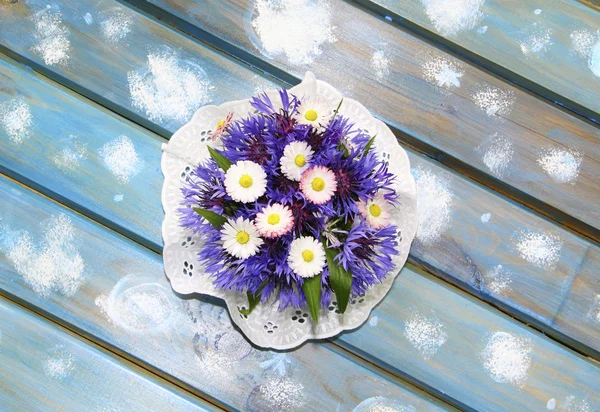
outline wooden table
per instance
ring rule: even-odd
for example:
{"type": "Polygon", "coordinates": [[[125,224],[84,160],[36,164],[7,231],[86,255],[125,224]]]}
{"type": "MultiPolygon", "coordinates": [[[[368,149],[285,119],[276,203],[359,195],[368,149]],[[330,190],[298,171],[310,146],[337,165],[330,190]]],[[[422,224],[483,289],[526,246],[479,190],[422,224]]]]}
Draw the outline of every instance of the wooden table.
{"type": "Polygon", "coordinates": [[[600,13],[595,1],[406,0],[309,1],[177,0],[0,0],[0,410],[220,410],[285,411],[537,410],[600,411],[600,193],[600,13]],[[202,106],[244,98],[266,88],[295,85],[307,69],[362,103],[389,125],[409,154],[418,189],[420,225],[409,259],[390,293],[361,328],[324,342],[312,342],[287,353],[254,348],[232,325],[222,302],[199,296],[177,296],[172,291],[162,269],[161,145],[202,106]]]}

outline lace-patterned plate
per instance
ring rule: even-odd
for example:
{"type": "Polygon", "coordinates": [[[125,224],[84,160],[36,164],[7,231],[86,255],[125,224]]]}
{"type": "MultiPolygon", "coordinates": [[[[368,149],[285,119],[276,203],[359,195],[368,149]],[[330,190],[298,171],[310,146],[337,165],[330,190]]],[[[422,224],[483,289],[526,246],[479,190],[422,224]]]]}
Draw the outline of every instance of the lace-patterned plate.
{"type": "MultiPolygon", "coordinates": [[[[418,224],[415,183],[410,171],[409,159],[388,127],[382,122],[376,119],[358,102],[345,97],[339,113],[350,118],[357,126],[371,135],[377,135],[373,148],[381,159],[389,163],[389,168],[396,176],[395,190],[400,196],[401,205],[392,212],[392,221],[399,229],[398,253],[394,260],[395,266],[382,283],[370,288],[365,295],[352,299],[344,315],[337,310],[334,294],[330,308],[321,311],[318,324],[314,325],[309,316],[308,306],[302,309],[291,308],[281,311],[277,311],[277,302],[272,301],[257,306],[249,316],[242,316],[239,311],[247,306],[246,293],[226,292],[214,288],[212,281],[203,271],[195,256],[203,246],[203,238],[199,235],[193,236],[179,225],[177,211],[181,201],[181,188],[186,177],[193,167],[208,157],[207,145],[219,146],[219,142],[213,142],[209,137],[219,122],[230,112],[234,114],[233,119],[239,119],[255,112],[247,100],[229,102],[219,106],[205,106],[198,110],[190,121],[175,133],[168,144],[164,144],[161,166],[165,179],[162,191],[162,202],[165,214],[162,230],[164,245],[163,255],[165,271],[175,291],[182,294],[200,293],[217,297],[225,301],[232,319],[252,342],[259,346],[283,350],[293,348],[310,339],[322,339],[334,336],[343,331],[356,328],[366,321],[371,311],[389,291],[395,278],[406,261],[411,243],[415,235],[418,224]]],[[[329,101],[332,108],[336,107],[343,96],[329,84],[315,79],[314,75],[308,72],[301,84],[290,89],[291,93],[299,97],[316,95],[329,101]]],[[[273,102],[279,101],[277,90],[268,90],[267,93],[273,102]]]]}

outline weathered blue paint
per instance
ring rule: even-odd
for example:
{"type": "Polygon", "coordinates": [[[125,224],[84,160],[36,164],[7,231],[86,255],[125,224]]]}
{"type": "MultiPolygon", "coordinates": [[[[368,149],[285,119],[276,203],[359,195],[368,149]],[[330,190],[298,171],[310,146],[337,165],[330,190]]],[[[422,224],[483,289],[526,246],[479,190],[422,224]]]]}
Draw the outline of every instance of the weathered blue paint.
{"type": "Polygon", "coordinates": [[[330,350],[333,344],[305,344],[299,349],[286,354],[288,361],[282,365],[268,362],[280,356],[276,352],[254,349],[232,325],[226,309],[202,298],[185,300],[175,295],[164,275],[161,256],[4,178],[0,178],[0,206],[2,213],[2,252],[0,256],[0,289],[23,300],[30,306],[48,313],[70,328],[75,327],[160,371],[184,382],[198,392],[215,399],[229,408],[254,411],[271,410],[315,410],[324,411],[351,410],[366,399],[382,396],[422,410],[436,411],[447,407],[397,379],[389,379],[372,372],[357,359],[340,355],[330,350]],[[75,283],[69,278],[70,272],[57,271],[57,277],[47,282],[49,259],[37,259],[46,250],[46,256],[58,256],[63,252],[73,260],[77,255],[85,267],[75,283]],[[63,241],[59,234],[72,233],[74,238],[63,241]],[[77,286],[63,293],[64,284],[77,286]],[[44,285],[37,293],[32,285],[44,285]],[[61,224],[62,230],[56,229],[56,222],[61,224]],[[31,243],[32,249],[23,248],[31,243]]]}
{"type": "Polygon", "coordinates": [[[0,405],[2,410],[111,410],[127,411],[144,410],[195,411],[216,411],[220,409],[180,391],[151,375],[112,355],[91,346],[73,337],[56,326],[0,297],[0,361],[2,365],[0,369],[0,405]]]}

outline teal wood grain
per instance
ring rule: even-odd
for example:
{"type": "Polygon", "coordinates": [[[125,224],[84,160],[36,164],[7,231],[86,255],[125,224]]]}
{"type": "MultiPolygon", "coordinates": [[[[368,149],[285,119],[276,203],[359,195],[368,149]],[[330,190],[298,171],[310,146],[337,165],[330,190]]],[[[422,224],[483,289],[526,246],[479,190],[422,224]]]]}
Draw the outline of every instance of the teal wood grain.
{"type": "MultiPolygon", "coordinates": [[[[564,211],[558,219],[597,238],[600,212],[596,205],[600,198],[600,190],[595,182],[600,172],[600,147],[597,143],[600,133],[598,129],[465,62],[461,62],[431,45],[346,2],[339,1],[277,7],[273,2],[235,0],[227,2],[217,1],[150,0],[160,9],[150,11],[174,24],[178,24],[173,15],[193,26],[183,28],[200,37],[215,36],[234,47],[235,51],[258,66],[282,71],[296,78],[301,78],[305,70],[312,70],[317,77],[339,88],[343,93],[360,101],[377,116],[410,137],[411,144],[427,143],[425,150],[451,164],[455,163],[438,152],[447,153],[464,163],[453,167],[474,167],[487,178],[492,177],[552,207],[547,210],[543,204],[535,206],[552,218],[564,211]],[[547,152],[555,149],[561,154],[549,160],[554,179],[542,167],[547,152]],[[573,164],[574,169],[564,175],[560,165],[573,164]],[[575,218],[590,226],[585,229],[568,217],[575,218]],[[304,33],[299,42],[295,33],[304,33]]],[[[127,0],[143,8],[149,8],[146,1],[127,0]]],[[[512,189],[501,186],[509,195],[512,189]]],[[[590,93],[599,89],[589,86],[590,93]]]]}
{"type": "MultiPolygon", "coordinates": [[[[483,299],[500,304],[516,315],[537,323],[549,333],[563,333],[563,327],[552,322],[559,309],[565,306],[565,297],[570,294],[570,287],[588,248],[596,250],[596,246],[523,208],[409,150],[409,154],[422,196],[419,206],[424,225],[411,250],[411,259],[453,282],[476,291],[483,299]]],[[[161,139],[144,133],[102,110],[47,83],[42,79],[5,61],[0,61],[0,77],[6,86],[0,94],[0,104],[22,98],[31,108],[32,115],[30,136],[18,144],[0,129],[0,166],[9,173],[33,184],[131,237],[158,251],[162,250],[160,227],[163,217],[160,201],[161,174],[159,170],[161,139]],[[106,146],[113,147],[120,141],[120,136],[128,136],[140,165],[130,170],[131,177],[125,182],[113,174],[101,153],[106,146]],[[85,146],[84,157],[66,171],[56,159],[65,151],[73,150],[71,135],[76,136],[75,143],[85,146]]],[[[585,342],[584,351],[600,350],[599,325],[566,333],[574,342],[585,342]]],[[[128,157],[120,167],[129,167],[132,152],[127,148],[128,157]]],[[[597,275],[585,281],[592,287],[598,280],[597,275]]],[[[582,304],[593,305],[589,297],[581,296],[582,304]]],[[[587,309],[579,317],[585,320],[587,309]]]]}
{"type": "MultiPolygon", "coordinates": [[[[101,227],[3,179],[0,188],[4,238],[9,239],[0,258],[0,288],[51,314],[71,327],[77,327],[179,378],[230,406],[246,410],[351,410],[358,404],[375,403],[374,397],[380,396],[417,409],[436,409],[435,405],[406,388],[389,381],[330,351],[327,343],[305,344],[298,350],[282,353],[254,350],[231,325],[225,309],[203,300],[181,300],[173,294],[163,275],[160,257],[101,227]],[[48,260],[38,261],[36,253],[48,250],[69,250],[68,256],[79,256],[85,267],[74,288],[63,289],[71,280],[61,269],[49,287],[36,288],[43,278],[37,269],[48,260]],[[73,235],[57,241],[56,231],[73,235]],[[24,250],[25,238],[32,245],[24,250]],[[25,261],[23,254],[34,253],[25,261]]],[[[465,407],[480,410],[502,410],[510,407],[520,410],[541,409],[550,398],[576,397],[585,401],[593,411],[600,406],[600,368],[520,323],[438,281],[409,265],[402,272],[392,291],[363,327],[339,338],[340,343],[387,364],[465,407]]]]}
{"type": "Polygon", "coordinates": [[[77,89],[83,90],[119,109],[137,114],[136,120],[150,118],[161,127],[177,128],[190,119],[196,109],[205,104],[218,104],[250,95],[264,84],[254,73],[211,49],[191,41],[114,1],[56,1],[29,0],[12,3],[0,2],[0,44],[47,68],[62,77],[77,89]]]}
{"type": "Polygon", "coordinates": [[[370,0],[375,4],[380,5],[395,14],[443,37],[458,45],[555,93],[595,112],[599,122],[600,104],[597,97],[600,90],[600,37],[597,32],[600,25],[600,16],[597,11],[576,2],[555,0],[529,2],[483,1],[469,9],[466,3],[430,3],[413,0],[399,2],[394,0],[370,0]],[[454,19],[445,7],[455,7],[454,19]],[[457,16],[465,16],[462,21],[457,16]]]}
{"type": "Polygon", "coordinates": [[[373,372],[353,357],[332,351],[332,343],[307,343],[295,351],[284,353],[254,349],[232,325],[225,308],[201,298],[184,300],[174,294],[165,277],[160,256],[139,245],[4,178],[0,178],[0,207],[2,211],[2,252],[0,256],[0,288],[6,293],[17,296],[31,306],[48,313],[70,328],[76,328],[113,347],[184,382],[192,388],[214,398],[229,408],[253,411],[319,411],[352,410],[359,404],[386,402],[422,410],[440,410],[445,407],[425,394],[396,379],[390,380],[373,372]]]}
{"type": "Polygon", "coordinates": [[[2,366],[0,370],[0,409],[8,411],[59,410],[68,411],[81,410],[102,411],[106,410],[115,411],[164,410],[175,411],[216,411],[220,409],[165,385],[148,374],[133,370],[117,359],[73,337],[56,326],[0,297],[0,359],[2,366]]]}

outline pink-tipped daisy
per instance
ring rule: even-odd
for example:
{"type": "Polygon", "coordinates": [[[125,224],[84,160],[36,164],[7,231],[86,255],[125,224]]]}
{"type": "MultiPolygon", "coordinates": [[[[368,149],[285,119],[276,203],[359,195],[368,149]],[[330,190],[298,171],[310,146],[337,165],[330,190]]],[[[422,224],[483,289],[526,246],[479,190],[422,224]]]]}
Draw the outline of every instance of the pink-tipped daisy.
{"type": "Polygon", "coordinates": [[[356,203],[361,214],[366,220],[367,225],[375,229],[381,229],[386,227],[389,225],[391,216],[389,203],[385,198],[383,192],[378,192],[373,198],[366,201],[360,200],[356,203]]]}
{"type": "Polygon", "coordinates": [[[305,171],[302,175],[300,186],[302,192],[310,202],[317,204],[323,204],[330,200],[334,194],[337,188],[337,182],[335,174],[330,170],[323,166],[314,166],[305,171]]]}
{"type": "Polygon", "coordinates": [[[255,221],[255,225],[259,233],[266,238],[275,238],[283,235],[289,232],[293,228],[294,220],[291,210],[286,206],[276,203],[262,208],[262,211],[256,215],[255,221]]]}

